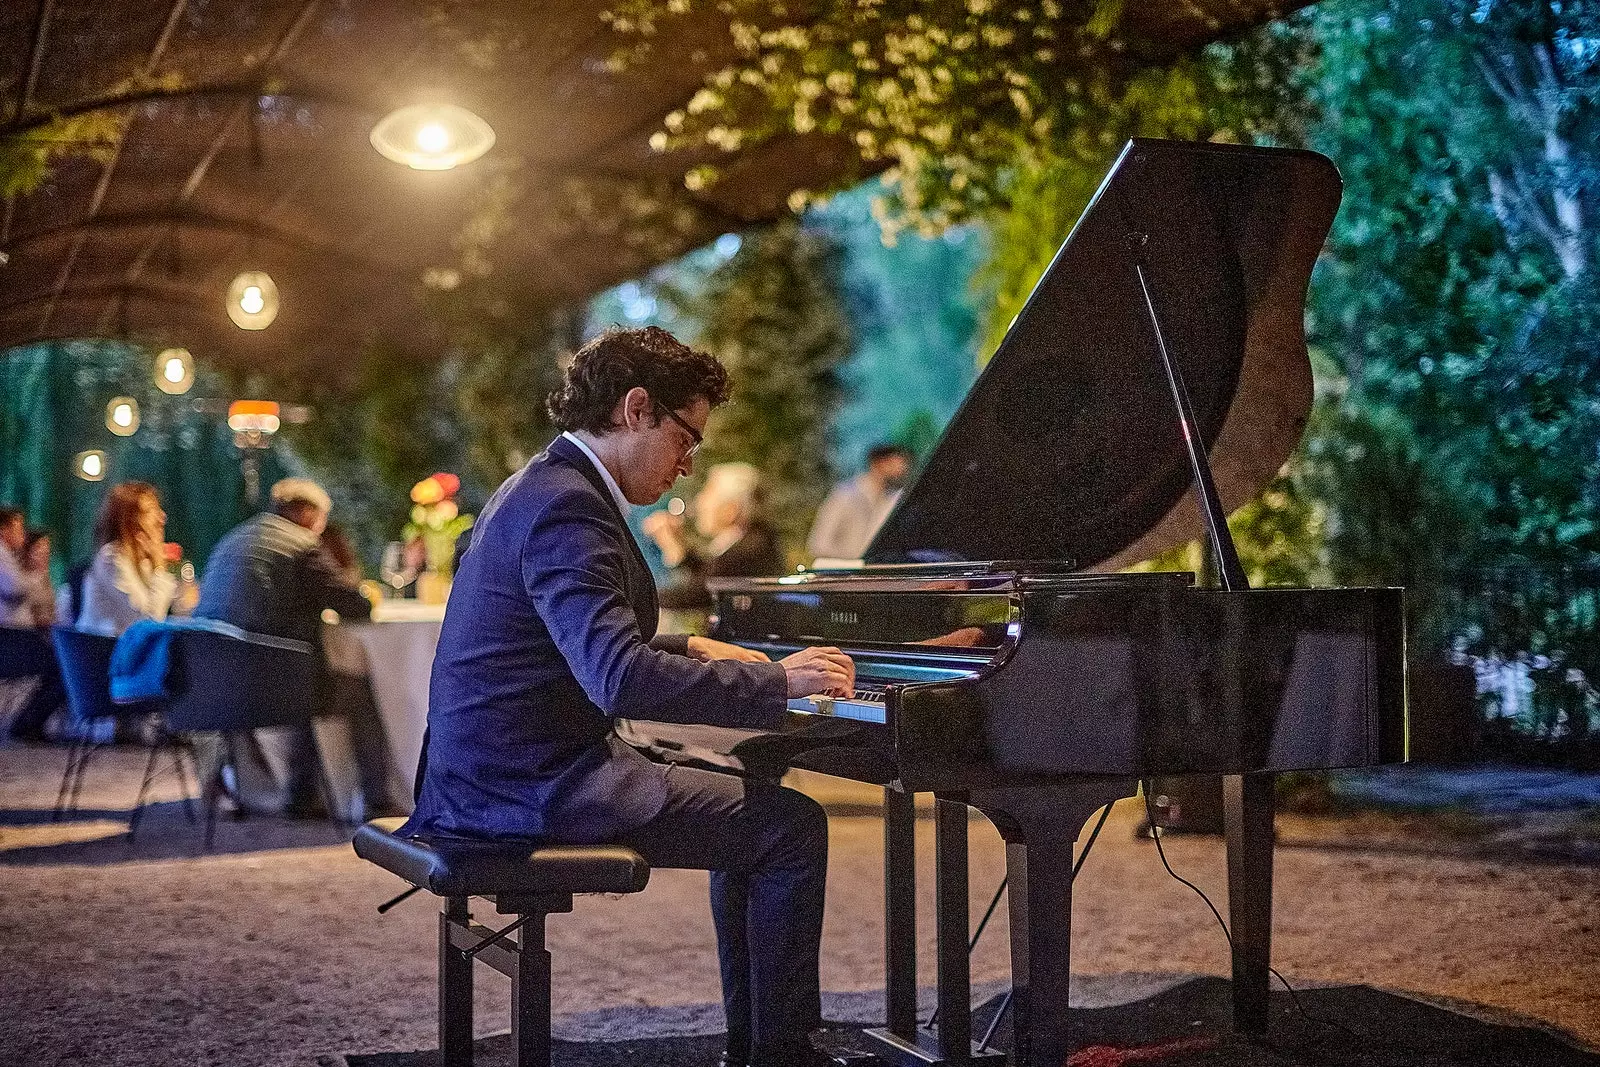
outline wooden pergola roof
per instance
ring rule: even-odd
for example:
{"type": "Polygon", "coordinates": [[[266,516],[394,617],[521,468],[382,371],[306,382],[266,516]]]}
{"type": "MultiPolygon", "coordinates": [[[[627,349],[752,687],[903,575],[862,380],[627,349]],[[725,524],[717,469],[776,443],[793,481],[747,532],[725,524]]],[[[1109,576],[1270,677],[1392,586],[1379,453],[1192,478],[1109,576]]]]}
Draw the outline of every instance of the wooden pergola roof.
{"type": "MultiPolygon", "coordinates": [[[[93,112],[124,117],[127,127],[107,159],[68,156],[40,189],[0,206],[0,349],[49,338],[120,336],[187,347],[202,359],[230,365],[348,366],[364,340],[381,335],[424,358],[439,352],[438,330],[425,279],[462,271],[549,303],[589,295],[729,230],[778,217],[794,188],[820,188],[866,170],[847,145],[821,137],[787,136],[753,147],[725,166],[725,179],[696,194],[683,187],[682,174],[703,160],[689,153],[656,154],[647,143],[666,113],[683,105],[733,50],[714,8],[637,66],[615,73],[606,62],[621,43],[599,16],[606,0],[12,0],[0,5],[0,136],[38,130],[54,116],[93,112]],[[491,155],[453,172],[414,172],[378,156],[367,139],[374,122],[397,106],[429,100],[456,102],[486,119],[498,135],[491,155]],[[265,332],[239,331],[226,316],[222,297],[232,277],[246,269],[268,270],[283,293],[279,319],[265,332]],[[482,242],[467,248],[461,233],[470,218],[487,225],[482,242]]],[[[1197,0],[1184,4],[1129,5],[1130,35],[1150,59],[1171,56],[1270,19],[1286,5],[1268,0],[1197,0]]]]}

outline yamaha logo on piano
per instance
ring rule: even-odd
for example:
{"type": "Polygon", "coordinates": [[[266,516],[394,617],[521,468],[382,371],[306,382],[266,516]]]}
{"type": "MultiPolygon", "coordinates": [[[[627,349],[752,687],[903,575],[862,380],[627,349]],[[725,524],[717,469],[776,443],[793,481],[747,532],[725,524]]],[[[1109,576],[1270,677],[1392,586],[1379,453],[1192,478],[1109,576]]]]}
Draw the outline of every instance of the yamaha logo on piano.
{"type": "Polygon", "coordinates": [[[845,625],[855,625],[859,623],[859,616],[858,612],[834,610],[830,612],[830,620],[832,623],[845,625]]]}

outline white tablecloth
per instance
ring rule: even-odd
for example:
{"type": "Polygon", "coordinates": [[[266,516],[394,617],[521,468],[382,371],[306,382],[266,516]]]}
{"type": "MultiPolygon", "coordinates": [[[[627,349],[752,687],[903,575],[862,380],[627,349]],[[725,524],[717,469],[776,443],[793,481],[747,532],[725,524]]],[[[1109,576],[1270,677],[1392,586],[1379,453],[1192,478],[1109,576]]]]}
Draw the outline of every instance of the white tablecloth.
{"type": "MultiPolygon", "coordinates": [[[[331,628],[324,641],[331,668],[348,674],[369,673],[373,693],[390,749],[392,770],[391,794],[395,801],[409,808],[427,718],[429,681],[444,614],[444,605],[419,604],[413,601],[387,601],[379,605],[371,622],[343,623],[331,628]]],[[[343,792],[340,783],[334,783],[336,792],[343,792]]]]}

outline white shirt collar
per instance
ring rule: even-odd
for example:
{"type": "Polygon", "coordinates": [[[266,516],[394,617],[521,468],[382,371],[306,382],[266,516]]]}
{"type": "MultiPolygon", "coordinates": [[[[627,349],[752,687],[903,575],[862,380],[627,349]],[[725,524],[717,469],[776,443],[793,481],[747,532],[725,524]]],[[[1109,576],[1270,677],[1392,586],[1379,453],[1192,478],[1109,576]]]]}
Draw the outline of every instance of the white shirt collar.
{"type": "Polygon", "coordinates": [[[564,430],[561,435],[582,451],[598,471],[615,502],[619,511],[625,518],[629,513],[630,504],[625,497],[609,471],[590,447],[582,440],[570,432],[564,430]]]}

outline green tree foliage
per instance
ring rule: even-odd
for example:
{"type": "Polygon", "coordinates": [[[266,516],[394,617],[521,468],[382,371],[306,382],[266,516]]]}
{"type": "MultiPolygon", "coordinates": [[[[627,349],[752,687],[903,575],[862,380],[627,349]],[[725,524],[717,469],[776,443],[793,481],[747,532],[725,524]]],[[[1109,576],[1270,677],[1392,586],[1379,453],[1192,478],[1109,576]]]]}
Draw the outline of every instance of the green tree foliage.
{"type": "Polygon", "coordinates": [[[1118,107],[1103,109],[1067,136],[1043,140],[1003,163],[992,178],[999,195],[981,216],[990,233],[993,254],[977,279],[981,289],[994,293],[982,347],[985,358],[997,348],[1011,322],[1099,186],[1114,159],[1129,138],[1142,136],[1249,143],[1299,144],[1303,138],[1306,113],[1300,96],[1284,91],[1313,51],[1308,36],[1290,27],[1274,25],[1236,41],[1215,44],[1165,70],[1147,72],[1118,107]]]}
{"type": "Polygon", "coordinates": [[[34,192],[46,182],[54,165],[63,158],[85,156],[103,162],[109,158],[121,136],[126,120],[100,112],[90,112],[84,115],[58,120],[26,134],[0,136],[0,197],[24,196],[34,192]]]}
{"type": "Polygon", "coordinates": [[[529,308],[503,318],[473,317],[461,328],[455,354],[446,362],[444,375],[461,434],[463,474],[471,485],[490,492],[538,451],[555,435],[546,406],[547,395],[560,384],[561,358],[581,344],[582,308],[555,309],[529,308]]]}
{"type": "Polygon", "coordinates": [[[806,214],[807,224],[824,230],[841,246],[840,290],[850,320],[854,344],[850,359],[840,372],[843,394],[833,422],[836,471],[847,475],[859,469],[869,448],[888,439],[905,444],[924,457],[958,407],[975,377],[980,333],[989,302],[987,294],[972,284],[973,273],[989,255],[985,234],[979,225],[954,227],[933,239],[905,233],[890,246],[881,241],[871,208],[882,187],[873,182],[834,197],[806,214]]]}
{"type": "Polygon", "coordinates": [[[1600,295],[1593,270],[1595,193],[1600,153],[1594,106],[1600,98],[1600,9],[1593,4],[1520,0],[1342,0],[1317,7],[1305,23],[1321,45],[1321,60],[1304,78],[1311,101],[1321,115],[1310,140],[1341,163],[1347,192],[1311,302],[1313,334],[1337,364],[1343,388],[1312,452],[1313,484],[1331,511],[1329,555],[1340,580],[1404,581],[1418,592],[1425,631],[1439,632],[1451,622],[1429,614],[1469,569],[1520,561],[1543,567],[1591,562],[1600,545],[1594,520],[1600,489],[1595,461],[1600,415],[1600,295]]]}
{"type": "Polygon", "coordinates": [[[8,132],[0,133],[0,198],[21,197],[35,192],[47,182],[54,167],[67,158],[87,158],[103,164],[112,158],[131,117],[129,106],[104,104],[140,92],[174,92],[182,88],[182,79],[175,74],[139,75],[123,80],[107,89],[101,103],[90,102],[74,107],[70,114],[52,113],[36,119],[31,113],[16,117],[8,132]]]}
{"type": "Polygon", "coordinates": [[[455,338],[447,357],[438,362],[421,362],[391,346],[376,342],[362,353],[358,373],[348,382],[294,377],[274,384],[279,393],[311,406],[313,416],[306,424],[284,428],[285,442],[307,473],[327,483],[339,507],[335,519],[345,525],[363,558],[374,562],[386,542],[398,538],[410,512],[409,489],[435,471],[450,471],[462,476],[461,506],[475,511],[504,479],[544,446],[553,434],[544,402],[559,376],[558,356],[576,346],[576,314],[528,310],[490,315],[461,303],[440,308],[455,338]]]}
{"type": "Polygon", "coordinates": [[[755,464],[763,473],[770,515],[791,552],[802,543],[814,512],[834,478],[828,463],[829,423],[838,395],[837,370],[851,351],[851,331],[837,291],[838,247],[824,234],[789,221],[747,235],[734,255],[709,273],[701,284],[663,290],[663,296],[683,318],[697,324],[694,342],[717,356],[729,370],[734,389],[733,399],[713,414],[698,466],[737,459],[755,464]]]}
{"type": "Polygon", "coordinates": [[[397,538],[409,515],[411,486],[434,471],[450,469],[456,456],[453,428],[446,410],[439,366],[415,361],[387,345],[375,343],[361,353],[357,374],[347,382],[297,375],[272,383],[277,394],[308,405],[312,415],[304,424],[284,426],[281,443],[306,473],[326,486],[335,500],[334,520],[346,530],[361,557],[370,564],[378,558],[384,544],[397,538]]]}
{"type": "MultiPolygon", "coordinates": [[[[1005,177],[1017,164],[1066,157],[1093,167],[1134,131],[1199,139],[1222,127],[1246,130],[1271,108],[1270,77],[1258,63],[1236,64],[1227,48],[1204,56],[1186,55],[1158,66],[1143,61],[1122,33],[1123,0],[1040,0],[1005,4],[984,0],[842,0],[821,6],[776,7],[762,0],[719,0],[718,10],[729,18],[737,56],[712,76],[684,109],[669,114],[653,143],[660,149],[689,146],[735,152],[782,132],[820,132],[848,138],[868,162],[888,166],[885,226],[915,225],[926,234],[1010,202],[1005,177]]],[[[606,16],[617,31],[638,34],[638,48],[648,48],[655,34],[669,34],[705,0],[619,0],[606,16]]],[[[713,162],[688,175],[691,189],[717,180],[713,162]]]]}

